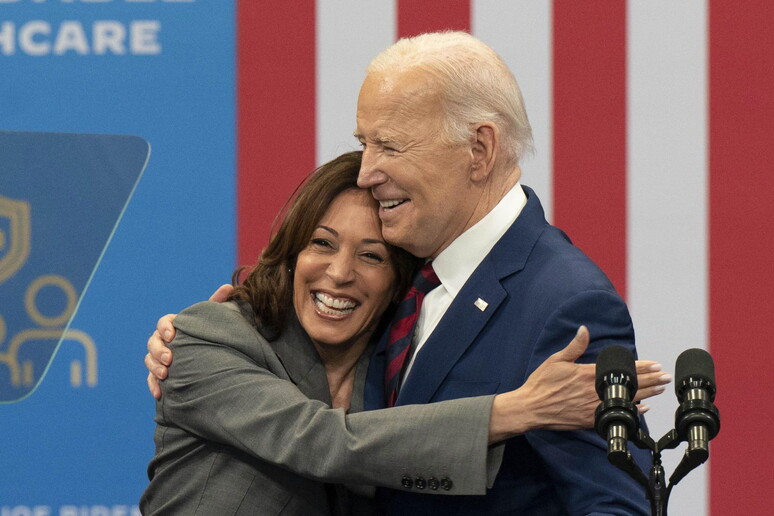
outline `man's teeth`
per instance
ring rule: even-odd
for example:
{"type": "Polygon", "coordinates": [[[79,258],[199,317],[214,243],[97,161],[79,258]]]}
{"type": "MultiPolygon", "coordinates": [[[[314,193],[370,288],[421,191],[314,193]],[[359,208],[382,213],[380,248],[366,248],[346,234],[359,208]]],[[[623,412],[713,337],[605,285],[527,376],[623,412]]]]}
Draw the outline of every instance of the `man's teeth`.
{"type": "Polygon", "coordinates": [[[406,201],[404,200],[384,200],[379,202],[382,208],[388,209],[396,206],[406,201]]]}
{"type": "Polygon", "coordinates": [[[353,300],[336,298],[324,293],[319,292],[315,294],[315,304],[319,310],[325,313],[338,315],[352,312],[356,306],[356,304],[353,300]]]}

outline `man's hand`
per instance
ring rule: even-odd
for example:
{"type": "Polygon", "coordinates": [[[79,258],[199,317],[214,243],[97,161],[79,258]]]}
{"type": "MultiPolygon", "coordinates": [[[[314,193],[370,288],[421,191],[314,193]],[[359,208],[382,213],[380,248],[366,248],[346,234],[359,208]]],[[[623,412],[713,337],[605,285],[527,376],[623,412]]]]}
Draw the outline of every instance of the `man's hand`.
{"type": "MultiPolygon", "coordinates": [[[[161,398],[161,392],[159,381],[165,379],[168,373],[168,368],[172,361],[172,352],[166,345],[174,340],[175,332],[173,322],[176,314],[167,314],[157,321],[156,329],[148,340],[147,345],[148,352],[145,357],[144,361],[149,373],[147,379],[148,387],[151,393],[157,400],[161,398]]],[[[234,290],[233,285],[225,284],[220,287],[210,296],[209,301],[220,302],[225,302],[234,290]]]]}
{"type": "MultiPolygon", "coordinates": [[[[532,373],[523,386],[516,390],[495,396],[490,423],[490,443],[521,434],[529,430],[540,428],[555,430],[570,430],[594,428],[594,412],[600,401],[595,389],[595,364],[578,364],[574,362],[585,352],[589,342],[589,335],[586,326],[581,326],[573,340],[562,350],[551,356],[532,373]]],[[[636,363],[639,389],[634,399],[638,401],[663,392],[672,377],[668,374],[661,372],[661,365],[654,362],[641,360],[636,363]]],[[[641,414],[650,408],[646,405],[638,405],[641,414]]]]}

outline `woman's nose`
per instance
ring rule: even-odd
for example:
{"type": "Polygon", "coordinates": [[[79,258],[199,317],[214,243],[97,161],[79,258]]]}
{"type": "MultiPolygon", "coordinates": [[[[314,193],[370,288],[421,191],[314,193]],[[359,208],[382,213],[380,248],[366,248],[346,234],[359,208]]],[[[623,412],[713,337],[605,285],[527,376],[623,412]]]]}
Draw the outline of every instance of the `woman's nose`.
{"type": "Polygon", "coordinates": [[[338,284],[342,284],[351,281],[354,277],[354,260],[350,254],[342,252],[338,252],[336,255],[332,257],[327,269],[327,274],[332,280],[338,284]]]}

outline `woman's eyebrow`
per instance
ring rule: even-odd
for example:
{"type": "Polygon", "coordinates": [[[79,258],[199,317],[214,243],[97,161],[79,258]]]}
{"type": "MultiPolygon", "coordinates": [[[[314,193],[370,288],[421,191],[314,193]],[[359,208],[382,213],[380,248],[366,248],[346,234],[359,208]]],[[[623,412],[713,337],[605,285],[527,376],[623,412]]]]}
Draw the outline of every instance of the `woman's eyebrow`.
{"type": "Polygon", "coordinates": [[[337,237],[339,236],[338,232],[334,229],[330,227],[322,225],[318,225],[317,228],[325,230],[337,237]]]}

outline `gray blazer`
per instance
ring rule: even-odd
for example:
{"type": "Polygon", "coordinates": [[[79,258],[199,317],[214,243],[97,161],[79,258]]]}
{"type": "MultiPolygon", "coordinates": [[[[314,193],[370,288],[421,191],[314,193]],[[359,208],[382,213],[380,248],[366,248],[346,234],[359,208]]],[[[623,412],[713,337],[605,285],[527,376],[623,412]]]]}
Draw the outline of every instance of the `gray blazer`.
{"type": "MultiPolygon", "coordinates": [[[[271,335],[264,329],[253,326],[250,311],[235,304],[203,302],[186,309],[174,319],[178,334],[170,346],[174,356],[168,379],[161,383],[163,396],[156,406],[155,456],[147,469],[151,481],[140,502],[142,514],[261,515],[329,515],[341,501],[324,482],[329,482],[400,488],[406,477],[427,479],[428,491],[441,494],[484,494],[499,468],[500,450],[487,452],[488,425],[493,395],[430,404],[348,414],[342,409],[331,409],[325,370],[314,347],[294,317],[280,335],[271,335]]],[[[364,356],[358,366],[352,410],[362,409],[362,392],[368,357],[364,356]]]]}

